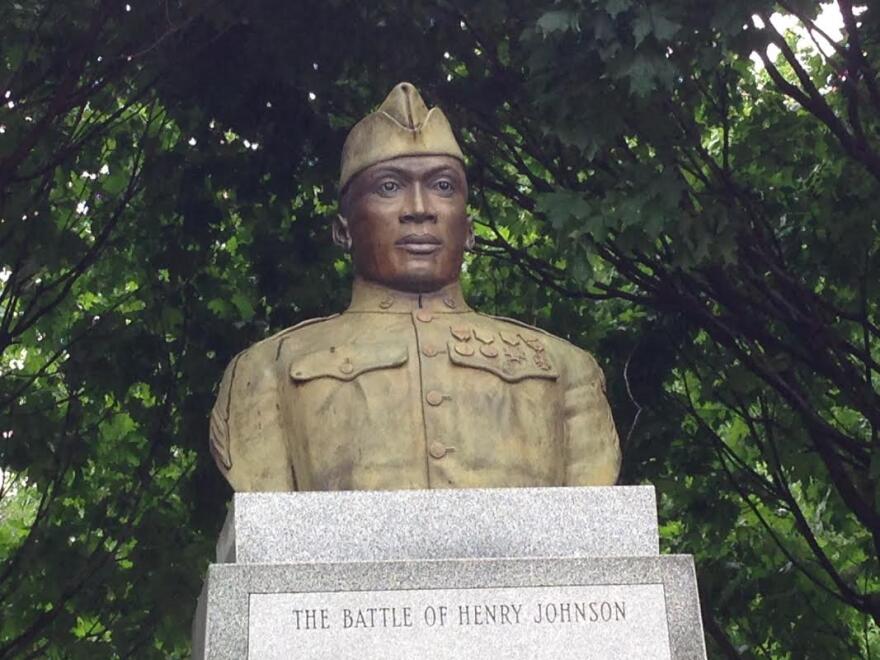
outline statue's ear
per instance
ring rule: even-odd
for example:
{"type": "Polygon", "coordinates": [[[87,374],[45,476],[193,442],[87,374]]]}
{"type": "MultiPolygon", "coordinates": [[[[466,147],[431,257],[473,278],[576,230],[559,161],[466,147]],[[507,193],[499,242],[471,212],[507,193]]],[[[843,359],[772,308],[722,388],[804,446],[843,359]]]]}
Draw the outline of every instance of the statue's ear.
{"type": "Polygon", "coordinates": [[[348,220],[342,214],[337,214],[332,223],[332,235],[334,243],[347,252],[351,251],[352,242],[348,220]]]}
{"type": "Polygon", "coordinates": [[[467,233],[465,241],[465,250],[472,250],[475,244],[475,236],[472,219],[469,215],[467,218],[467,233]]]}

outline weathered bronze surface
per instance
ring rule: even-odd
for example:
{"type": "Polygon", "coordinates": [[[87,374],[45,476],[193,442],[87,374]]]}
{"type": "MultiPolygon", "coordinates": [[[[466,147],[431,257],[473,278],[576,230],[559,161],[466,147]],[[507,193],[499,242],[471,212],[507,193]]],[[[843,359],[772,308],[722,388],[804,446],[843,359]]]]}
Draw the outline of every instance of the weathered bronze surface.
{"type": "Polygon", "coordinates": [[[236,490],[326,490],[581,485],[614,484],[620,464],[619,442],[606,398],[603,374],[591,355],[565,341],[517,321],[482,315],[467,306],[458,283],[464,249],[473,243],[472,225],[466,213],[467,188],[461,152],[440,109],[427,109],[412,84],[396,86],[381,107],[353,128],[343,151],[341,212],[333,227],[335,241],[351,251],[356,274],[351,305],[343,314],[309,321],[283,331],[239,353],[226,370],[211,419],[211,450],[219,467],[236,490]]]}

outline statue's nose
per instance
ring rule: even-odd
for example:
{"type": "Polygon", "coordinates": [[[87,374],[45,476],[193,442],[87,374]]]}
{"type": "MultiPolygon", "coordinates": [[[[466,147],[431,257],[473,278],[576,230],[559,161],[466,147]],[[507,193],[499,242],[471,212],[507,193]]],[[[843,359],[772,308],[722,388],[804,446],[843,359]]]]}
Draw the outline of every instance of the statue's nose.
{"type": "Polygon", "coordinates": [[[401,215],[399,220],[403,223],[436,222],[437,218],[433,210],[428,207],[423,189],[419,183],[412,187],[412,192],[407,201],[406,209],[401,215]]]}

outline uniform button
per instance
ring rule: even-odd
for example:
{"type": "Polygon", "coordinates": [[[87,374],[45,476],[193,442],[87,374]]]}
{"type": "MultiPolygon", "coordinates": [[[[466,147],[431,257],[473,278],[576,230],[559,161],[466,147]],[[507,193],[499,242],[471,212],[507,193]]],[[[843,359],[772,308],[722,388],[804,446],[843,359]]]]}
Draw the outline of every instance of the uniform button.
{"type": "Polygon", "coordinates": [[[438,353],[438,351],[433,345],[427,344],[422,347],[422,354],[428,357],[435,357],[438,353]]]}
{"type": "Polygon", "coordinates": [[[430,444],[429,449],[429,453],[432,457],[436,459],[440,459],[444,457],[447,453],[447,448],[440,442],[435,441],[430,444]]]}
{"type": "Polygon", "coordinates": [[[444,304],[448,307],[448,308],[453,309],[456,307],[456,303],[454,299],[450,297],[447,297],[443,299],[444,304]]]}
{"type": "Polygon", "coordinates": [[[428,403],[433,406],[439,406],[443,402],[444,398],[442,393],[436,390],[432,390],[427,393],[426,398],[428,403]]]}
{"type": "Polygon", "coordinates": [[[431,322],[434,316],[427,310],[420,310],[416,313],[416,317],[420,322],[427,323],[431,322]]]}
{"type": "Polygon", "coordinates": [[[463,343],[461,344],[455,344],[454,350],[459,354],[463,356],[472,356],[474,353],[474,349],[472,345],[463,343]]]}
{"type": "Polygon", "coordinates": [[[381,309],[389,309],[394,303],[394,299],[390,297],[387,297],[380,301],[379,305],[381,309]]]}
{"type": "Polygon", "coordinates": [[[342,363],[339,368],[342,373],[347,374],[351,374],[354,369],[353,364],[349,361],[342,363]]]}

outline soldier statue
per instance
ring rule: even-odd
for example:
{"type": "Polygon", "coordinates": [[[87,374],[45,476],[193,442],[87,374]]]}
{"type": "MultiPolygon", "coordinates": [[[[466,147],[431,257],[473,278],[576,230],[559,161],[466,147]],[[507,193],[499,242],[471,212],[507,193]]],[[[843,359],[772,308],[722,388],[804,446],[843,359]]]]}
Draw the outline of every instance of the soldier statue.
{"type": "Polygon", "coordinates": [[[236,491],[294,491],[610,485],[616,482],[620,463],[619,441],[606,397],[603,374],[592,355],[555,336],[518,321],[481,314],[470,308],[461,293],[459,278],[464,251],[474,244],[474,231],[466,210],[468,192],[463,154],[441,109],[428,109],[413,84],[398,84],[378,109],[355,125],[343,146],[338,217],[333,221],[333,240],[351,253],[355,274],[350,306],[341,314],[302,322],[254,345],[235,357],[225,372],[210,422],[211,449],[219,468],[236,491]]]}

